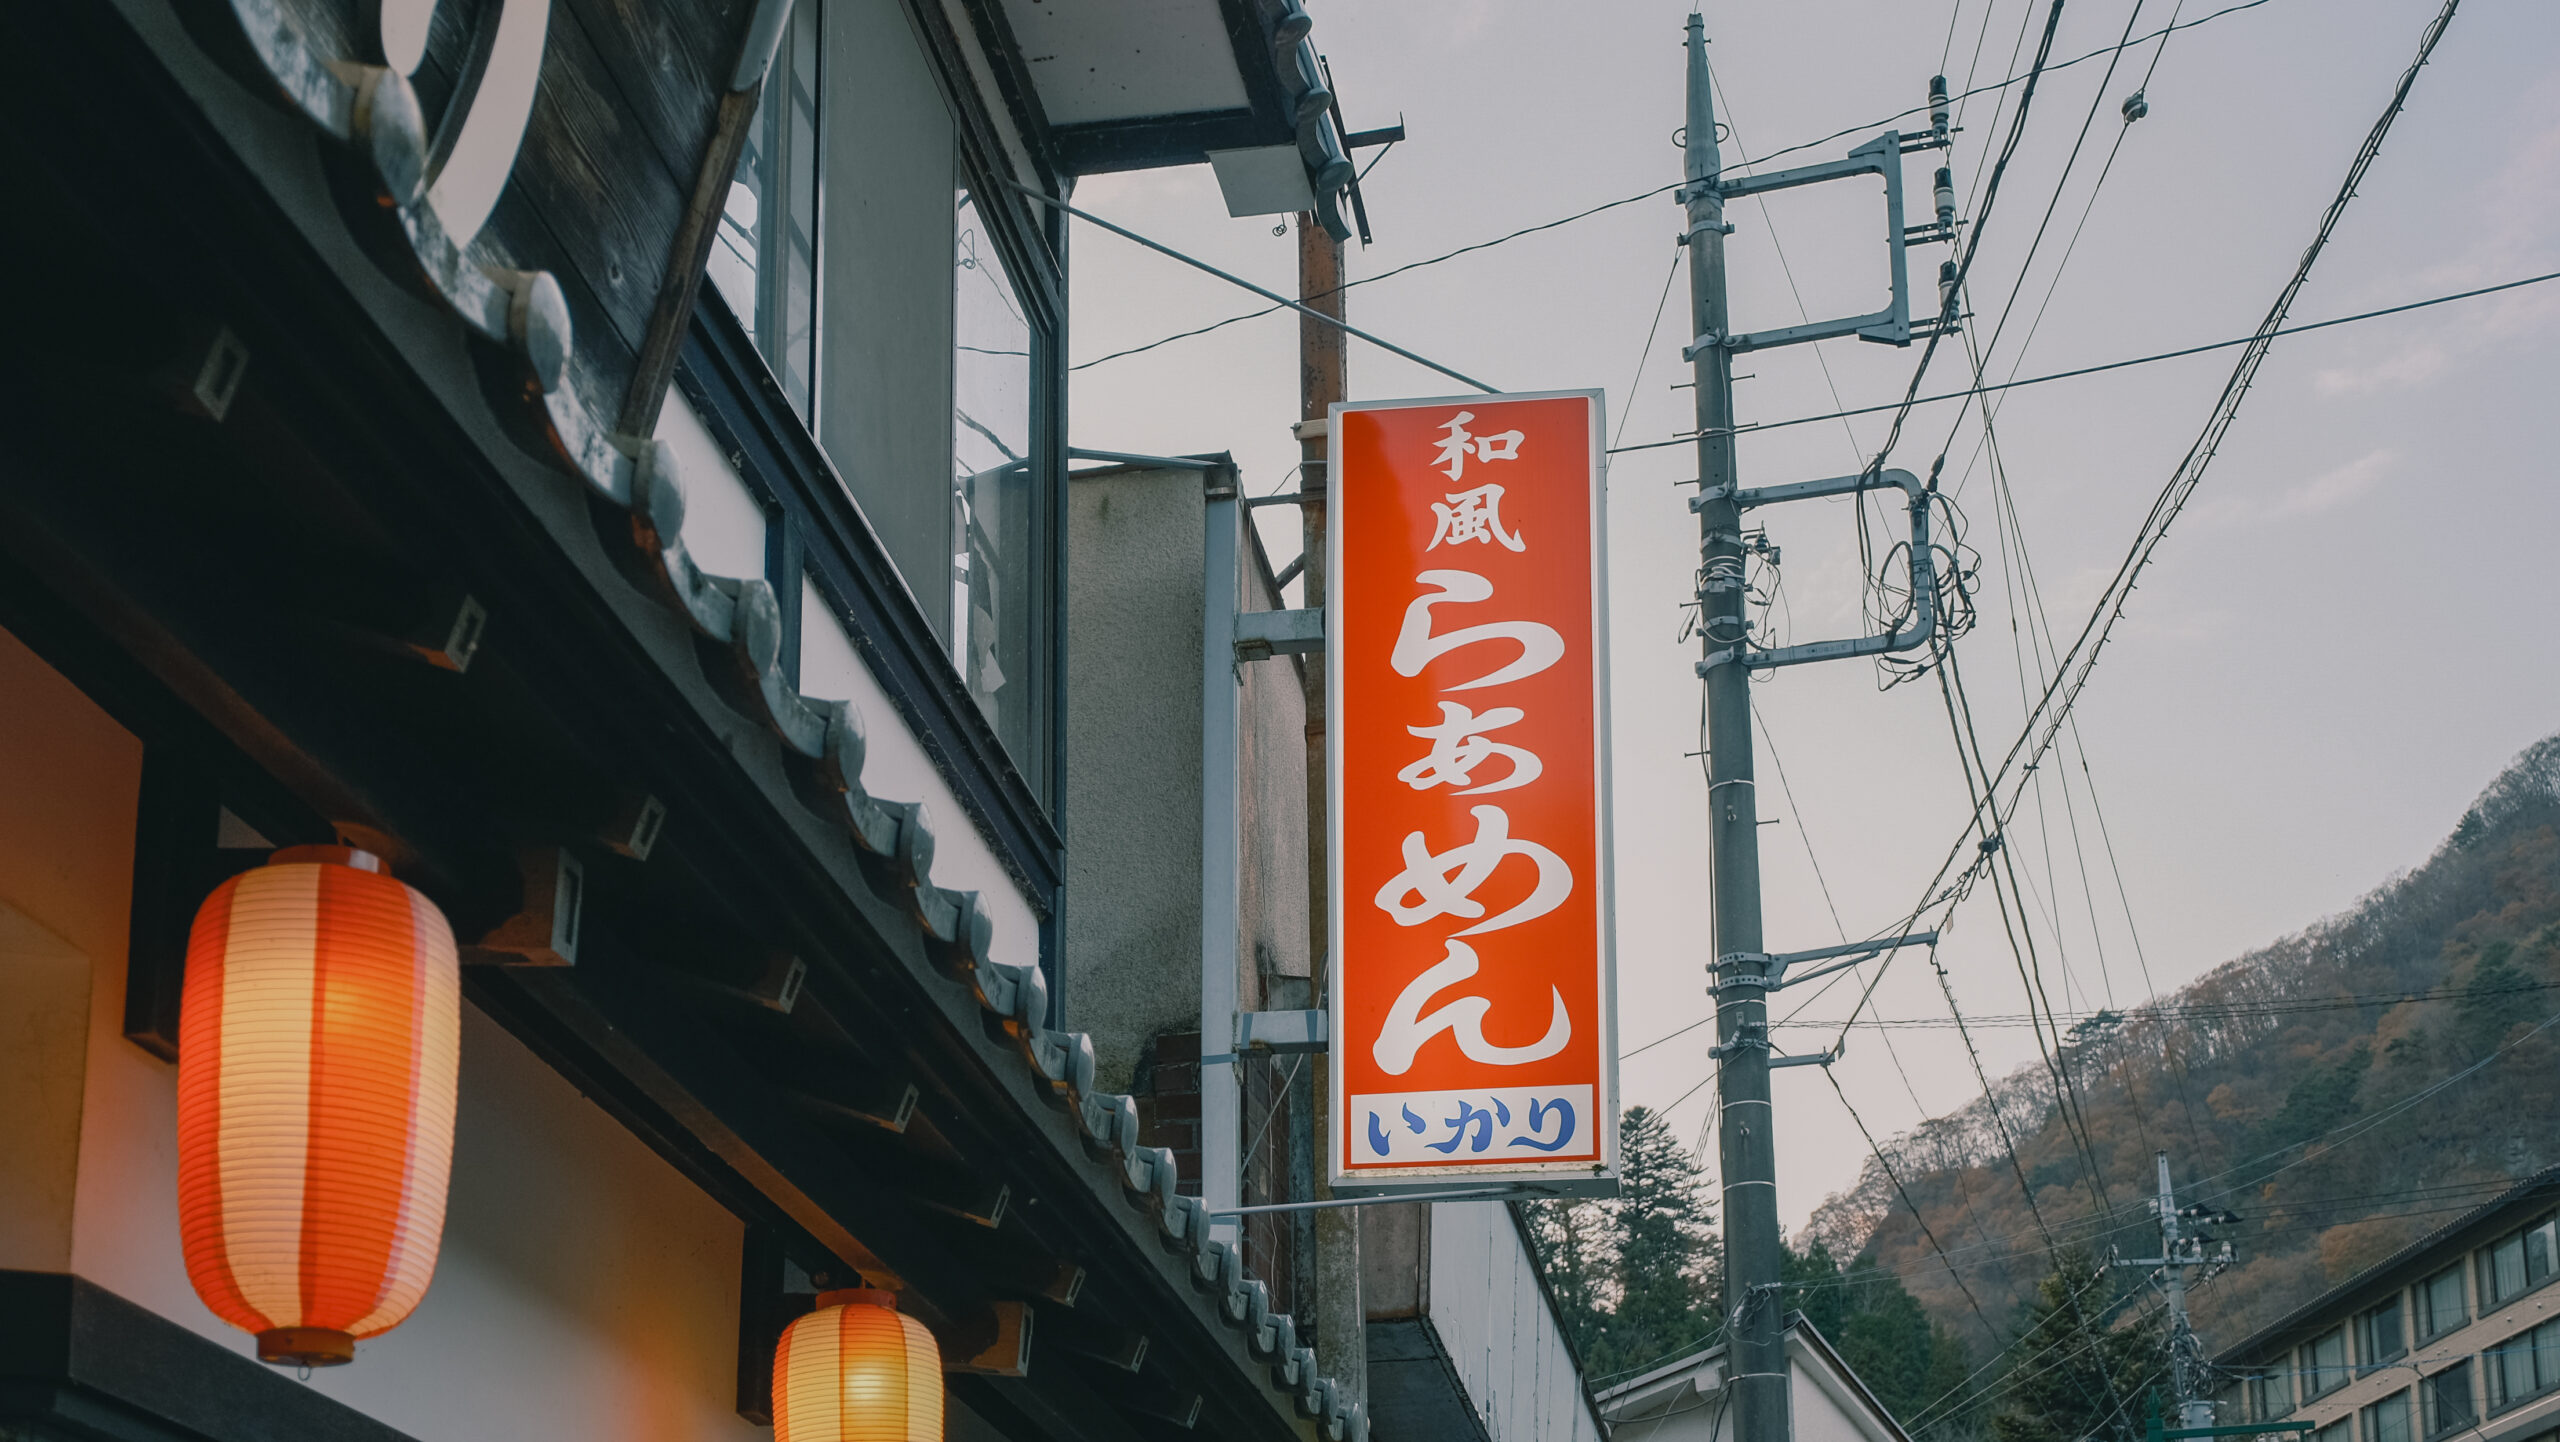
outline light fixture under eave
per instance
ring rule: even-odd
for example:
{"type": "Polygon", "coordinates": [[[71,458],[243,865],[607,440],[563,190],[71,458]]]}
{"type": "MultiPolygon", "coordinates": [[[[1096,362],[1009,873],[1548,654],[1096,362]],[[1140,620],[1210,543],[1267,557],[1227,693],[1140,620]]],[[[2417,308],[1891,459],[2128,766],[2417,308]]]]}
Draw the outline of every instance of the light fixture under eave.
{"type": "Polygon", "coordinates": [[[819,1293],[815,1311],[792,1322],[776,1347],[772,1395],[776,1442],[940,1442],[944,1434],[943,1379],[938,1347],[930,1332],[915,1318],[898,1313],[893,1292],[847,1288],[819,1293]]]}
{"type": "Polygon", "coordinates": [[[179,1031],[178,1121],[180,1225],[187,1273],[201,1300],[226,1322],[256,1335],[261,1361],[315,1367],[352,1361],[355,1341],[396,1327],[423,1297],[438,1255],[451,1164],[459,1057],[459,976],[455,943],[444,917],[428,899],[386,873],[378,857],[346,846],[300,846],[277,851],[265,866],[226,881],[200,907],[190,935],[179,1031]]]}

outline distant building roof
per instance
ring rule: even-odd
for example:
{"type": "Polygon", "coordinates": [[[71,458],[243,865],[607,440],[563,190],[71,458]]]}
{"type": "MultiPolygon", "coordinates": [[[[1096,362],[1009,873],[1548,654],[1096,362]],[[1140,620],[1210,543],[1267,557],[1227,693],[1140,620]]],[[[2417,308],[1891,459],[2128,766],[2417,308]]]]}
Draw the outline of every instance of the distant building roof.
{"type": "Polygon", "coordinates": [[[2440,1266],[2446,1250],[2466,1251],[2488,1239],[2522,1214],[2560,1198],[2560,1164],[2532,1174],[2496,1197],[2411,1242],[2379,1262],[2360,1271],[2214,1357],[2217,1365],[2246,1366],[2288,1349],[2304,1337],[2319,1330],[2341,1312],[2356,1310],[2397,1290],[2440,1266]]]}
{"type": "MultiPolygon", "coordinates": [[[[1912,1442],[1909,1435],[1813,1324],[1798,1313],[1789,1316],[1784,1335],[1793,1369],[1794,1435],[1803,1442],[1912,1442]]],[[[1719,1342],[1599,1391],[1595,1399],[1613,1429],[1630,1422],[1644,1421],[1646,1442],[1714,1442],[1727,1435],[1723,1414],[1681,1405],[1684,1396],[1722,1394],[1727,1346],[1719,1342]],[[1688,1426],[1665,1426],[1678,1417],[1696,1417],[1688,1426]]]]}

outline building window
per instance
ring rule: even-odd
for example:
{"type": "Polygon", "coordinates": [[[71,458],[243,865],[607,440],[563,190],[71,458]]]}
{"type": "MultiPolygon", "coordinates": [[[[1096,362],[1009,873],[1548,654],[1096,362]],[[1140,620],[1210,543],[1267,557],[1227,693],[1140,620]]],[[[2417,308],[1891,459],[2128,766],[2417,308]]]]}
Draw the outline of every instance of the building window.
{"type": "Polygon", "coordinates": [[[2280,1419],[2292,1411],[2293,1403],[2290,1371],[2273,1370],[2251,1376],[2248,1385],[2250,1409],[2253,1420],[2262,1422],[2280,1419]]]}
{"type": "Polygon", "coordinates": [[[2474,1399],[2471,1361],[2466,1359],[2422,1381],[2428,1437],[2434,1437],[2474,1424],[2478,1415],[2474,1399]]]}
{"type": "Polygon", "coordinates": [[[2316,1339],[2302,1351],[2303,1393],[2305,1400],[2324,1395],[2346,1384],[2352,1374],[2348,1364],[2346,1333],[2342,1326],[2316,1339]]]}
{"type": "Polygon", "coordinates": [[[975,197],[965,182],[955,190],[952,394],[953,537],[951,653],[969,692],[1017,759],[1027,765],[1037,754],[1033,626],[1037,569],[1033,552],[1039,488],[1033,434],[1033,333],[1021,297],[975,197]]]}
{"type": "Polygon", "coordinates": [[[2362,1442],[2411,1442],[2410,1393],[2405,1389],[2362,1409],[2362,1442]]]}
{"type": "Polygon", "coordinates": [[[2352,1442],[2352,1413],[2315,1430],[2311,1435],[2310,1442],[2352,1442]]]}
{"type": "Polygon", "coordinates": [[[797,6],[774,61],[726,202],[708,269],[711,280],[751,335],[804,424],[813,424],[817,362],[817,221],[819,165],[818,5],[797,6]]]}
{"type": "Polygon", "coordinates": [[[2483,1310],[2499,1305],[2549,1280],[2554,1268],[2555,1223],[2560,1223],[2560,1217],[2548,1216],[2498,1241],[2481,1254],[2481,1293],[2483,1310]]]}
{"type": "Polygon", "coordinates": [[[2463,1268],[2459,1264],[2447,1268],[2420,1284],[2416,1293],[2420,1338],[2435,1338],[2464,1324],[2468,1320],[2463,1283],[2463,1268]]]}
{"type": "Polygon", "coordinates": [[[980,195],[959,112],[897,6],[807,3],[795,6],[723,215],[710,274],[888,557],[960,681],[1036,797],[1051,799],[1060,538],[1056,499],[1064,468],[1054,276],[1034,217],[1005,193],[980,195]]]}
{"type": "Polygon", "coordinates": [[[2389,1300],[2359,1314],[2356,1320],[2357,1361],[2368,1369],[2402,1356],[2406,1350],[2401,1297],[2395,1293],[2389,1300]]]}
{"type": "Polygon", "coordinates": [[[2492,1412],[2504,1411],[2524,1401],[2560,1387],[2560,1320],[2553,1320],[2520,1334],[2483,1355],[2492,1412]]]}

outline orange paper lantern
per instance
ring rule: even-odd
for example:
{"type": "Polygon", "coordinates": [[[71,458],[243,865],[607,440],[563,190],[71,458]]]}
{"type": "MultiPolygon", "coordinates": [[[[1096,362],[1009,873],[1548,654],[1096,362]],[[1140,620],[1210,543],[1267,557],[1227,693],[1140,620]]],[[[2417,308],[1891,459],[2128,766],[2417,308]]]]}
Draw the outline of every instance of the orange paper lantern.
{"type": "Polygon", "coordinates": [[[451,1162],[459,1052],[459,977],[454,940],[440,911],[423,896],[385,873],[378,857],[346,847],[308,846],[278,850],[266,866],[226,881],[201,906],[190,935],[181,1014],[178,1088],[179,1214],[187,1273],[201,1300],[226,1322],[256,1334],[261,1360],[309,1366],[351,1361],[354,1339],[380,1334],[405,1319],[426,1291],[438,1253],[451,1162]]]}
{"type": "Polygon", "coordinates": [[[943,1437],[943,1382],[937,1344],[922,1323],[896,1311],[894,1295],[883,1290],[838,1290],[819,1293],[817,1310],[792,1322],[777,1345],[772,1392],[776,1442],[940,1442],[943,1437]]]}

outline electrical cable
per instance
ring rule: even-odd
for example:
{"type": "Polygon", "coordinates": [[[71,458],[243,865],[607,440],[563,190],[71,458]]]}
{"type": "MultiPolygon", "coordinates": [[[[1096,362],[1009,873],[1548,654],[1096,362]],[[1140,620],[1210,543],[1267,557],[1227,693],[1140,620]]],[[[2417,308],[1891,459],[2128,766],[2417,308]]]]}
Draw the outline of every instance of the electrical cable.
{"type": "MultiPolygon", "coordinates": [[[[1521,228],[1487,240],[1471,243],[1444,253],[1398,266],[1373,276],[1346,281],[1341,285],[1306,297],[1307,301],[1332,297],[1355,287],[1377,282],[1572,223],[1676,190],[1680,181],[1590,207],[1560,218],[1521,228]]],[[[1285,305],[1273,305],[1256,311],[1237,314],[1206,325],[1069,366],[1070,371],[1083,370],[1174,342],[1291,308],[1285,305]]]]}
{"type": "MultiPolygon", "coordinates": [[[[1917,406],[1956,400],[2191,356],[2408,312],[2560,280],[2560,270],[2379,309],[2152,354],[1919,398],[1917,406]]],[[[1899,401],[1734,427],[1734,434],[1753,433],[1899,409],[1899,401]]],[[[1665,440],[1612,447],[1611,454],[1694,444],[1696,432],[1665,440]]]]}
{"type": "MultiPolygon", "coordinates": [[[[1306,297],[1313,300],[1440,263],[1658,196],[1678,187],[1675,183],[1596,205],[1555,220],[1533,225],[1407,264],[1306,297]]],[[[1070,371],[1079,371],[1281,311],[1286,307],[1274,306],[1236,315],[1069,366],[1070,371]]],[[[1747,164],[1758,165],[1926,113],[1925,104],[1768,153],[1747,164]]],[[[2225,16],[2267,4],[2272,0],[2244,0],[2190,22],[2172,25],[2141,37],[2137,44],[2202,25],[2225,16]]],[[[1951,99],[1955,103],[2016,85],[2028,77],[2016,75],[1967,90],[1951,99]]],[[[2070,67],[2109,52],[2110,46],[2046,67],[2046,74],[2070,67]]]]}
{"type": "Polygon", "coordinates": [[[1617,433],[1612,438],[1612,445],[1623,439],[1623,433],[1631,417],[1640,391],[1641,381],[1667,305],[1668,294],[1679,272],[1687,248],[1683,245],[1674,247],[1674,254],[1635,373],[1629,387],[1627,404],[1622,410],[1617,433]]]}
{"type": "MultiPolygon", "coordinates": [[[[2022,790],[2010,780],[2017,767],[2040,762],[2076,701],[2130,599],[2133,586],[2217,452],[2258,369],[2349,202],[2353,199],[2425,63],[2458,9],[2459,0],[2448,0],[2423,33],[2417,54],[2399,80],[2383,112],[2364,141],[2295,270],[2247,346],[2200,433],[2155,501],[2118,569],[1997,770],[1986,777],[1988,785],[1923,895],[1935,891],[1954,869],[1969,842],[1979,832],[1978,858],[1957,880],[1964,886],[1994,851],[2022,790]],[[2011,785],[2008,807],[2000,805],[1999,787],[2011,785]]],[[[2530,280],[2485,289],[2511,289],[2530,280]]]]}

